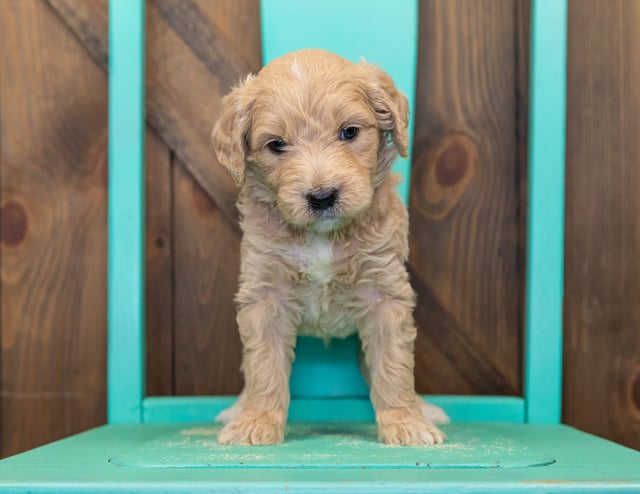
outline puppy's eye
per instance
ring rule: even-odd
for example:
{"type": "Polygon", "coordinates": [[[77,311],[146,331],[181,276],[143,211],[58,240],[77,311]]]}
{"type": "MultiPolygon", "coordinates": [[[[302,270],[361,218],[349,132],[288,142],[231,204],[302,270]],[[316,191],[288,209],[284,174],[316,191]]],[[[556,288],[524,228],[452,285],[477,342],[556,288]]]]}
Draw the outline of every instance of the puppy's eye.
{"type": "Polygon", "coordinates": [[[282,140],[281,139],[277,139],[269,142],[267,144],[268,149],[275,154],[280,154],[284,152],[286,147],[286,143],[282,140]]]}
{"type": "Polygon", "coordinates": [[[354,140],[357,136],[359,132],[359,128],[357,127],[346,127],[342,129],[341,130],[339,136],[341,141],[350,141],[354,140]]]}

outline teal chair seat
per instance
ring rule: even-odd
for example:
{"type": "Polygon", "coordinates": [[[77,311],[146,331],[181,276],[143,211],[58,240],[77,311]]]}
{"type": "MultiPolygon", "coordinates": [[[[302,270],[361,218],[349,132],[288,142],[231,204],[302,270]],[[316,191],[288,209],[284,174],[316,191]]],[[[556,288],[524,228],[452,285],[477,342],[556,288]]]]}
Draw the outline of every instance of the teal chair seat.
{"type": "MultiPolygon", "coordinates": [[[[354,338],[335,342],[327,349],[318,341],[300,338],[291,382],[292,400],[285,444],[274,446],[220,446],[216,441],[215,414],[234,403],[234,397],[148,397],[144,390],[144,74],[144,0],[110,0],[110,52],[109,303],[108,425],[0,461],[0,492],[125,492],[148,493],[181,492],[350,492],[373,493],[427,492],[606,492],[640,492],[640,453],[560,424],[561,394],[565,83],[566,0],[532,0],[532,48],[526,304],[524,397],[464,396],[429,396],[430,401],[444,408],[454,422],[443,427],[449,439],[445,445],[432,447],[390,447],[377,442],[373,412],[357,364],[358,342],[354,338]]],[[[316,2],[262,0],[264,62],[286,52],[306,46],[323,47],[356,61],[363,54],[386,69],[413,103],[416,70],[417,0],[389,1],[352,0],[346,9],[339,0],[316,2]]],[[[407,200],[410,160],[399,160],[395,169],[407,179],[398,192],[407,200]]]]}

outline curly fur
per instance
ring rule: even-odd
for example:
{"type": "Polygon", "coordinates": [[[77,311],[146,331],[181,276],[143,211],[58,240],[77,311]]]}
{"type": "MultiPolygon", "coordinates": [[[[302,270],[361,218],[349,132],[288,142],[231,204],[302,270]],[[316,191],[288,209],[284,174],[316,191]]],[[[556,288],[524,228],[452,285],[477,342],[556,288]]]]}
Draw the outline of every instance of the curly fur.
{"type": "Polygon", "coordinates": [[[446,422],[446,415],[436,407],[424,404],[415,393],[413,345],[417,332],[411,315],[416,300],[406,272],[408,215],[395,189],[399,179],[390,173],[390,166],[398,153],[406,157],[408,145],[408,109],[407,100],[384,71],[367,63],[354,64],[331,53],[318,50],[302,50],[273,61],[256,76],[249,76],[223,99],[223,111],[211,135],[217,156],[240,187],[238,204],[242,227],[240,287],[237,296],[239,330],[244,349],[242,367],[246,385],[237,404],[219,416],[228,421],[217,439],[224,444],[268,444],[282,442],[290,397],[288,385],[297,334],[326,338],[344,337],[357,332],[361,339],[381,441],[391,444],[440,444],[445,438],[429,419],[446,422]],[[311,208],[308,195],[324,190],[337,190],[336,203],[325,212],[311,208]],[[340,139],[340,131],[348,126],[359,129],[354,140],[340,139]],[[272,141],[284,142],[281,153],[270,148],[272,141]]]}

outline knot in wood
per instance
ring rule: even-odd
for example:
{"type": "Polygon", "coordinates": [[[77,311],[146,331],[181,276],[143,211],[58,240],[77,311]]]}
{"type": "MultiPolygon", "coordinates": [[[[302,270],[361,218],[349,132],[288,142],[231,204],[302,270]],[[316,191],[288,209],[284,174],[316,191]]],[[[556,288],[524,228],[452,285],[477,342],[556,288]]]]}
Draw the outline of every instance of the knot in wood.
{"type": "Polygon", "coordinates": [[[472,154],[468,148],[459,139],[455,139],[443,148],[438,156],[435,163],[435,174],[437,182],[442,186],[449,187],[456,185],[464,179],[466,174],[471,166],[472,154]]]}
{"type": "Polygon", "coordinates": [[[424,153],[415,160],[414,169],[417,190],[415,206],[427,217],[434,220],[444,219],[458,203],[469,185],[474,174],[478,158],[478,150],[474,141],[469,137],[460,133],[450,133],[442,137],[424,153]]]}
{"type": "Polygon", "coordinates": [[[0,212],[1,218],[1,229],[0,238],[3,244],[11,247],[20,244],[26,236],[28,224],[27,215],[23,206],[19,203],[10,199],[2,207],[0,212]]]}

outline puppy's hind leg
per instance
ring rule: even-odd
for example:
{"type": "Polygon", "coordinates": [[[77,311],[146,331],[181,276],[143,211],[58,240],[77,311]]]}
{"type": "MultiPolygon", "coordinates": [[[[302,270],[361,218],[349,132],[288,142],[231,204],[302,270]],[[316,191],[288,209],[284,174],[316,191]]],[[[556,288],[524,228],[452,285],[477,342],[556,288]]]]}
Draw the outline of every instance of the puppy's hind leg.
{"type": "Polygon", "coordinates": [[[215,419],[215,422],[222,423],[226,424],[238,416],[245,406],[246,396],[245,390],[243,389],[235,403],[231,406],[219,412],[215,419]]]}
{"type": "Polygon", "coordinates": [[[450,423],[451,419],[449,417],[443,409],[424,400],[419,396],[417,396],[417,399],[420,403],[420,409],[424,418],[433,423],[439,425],[444,425],[450,423]]]}

